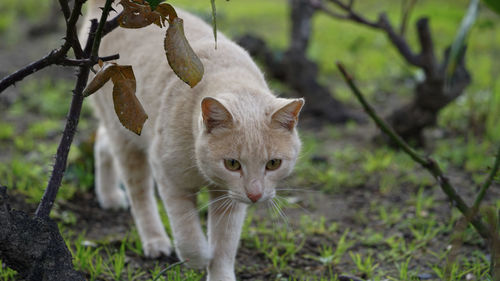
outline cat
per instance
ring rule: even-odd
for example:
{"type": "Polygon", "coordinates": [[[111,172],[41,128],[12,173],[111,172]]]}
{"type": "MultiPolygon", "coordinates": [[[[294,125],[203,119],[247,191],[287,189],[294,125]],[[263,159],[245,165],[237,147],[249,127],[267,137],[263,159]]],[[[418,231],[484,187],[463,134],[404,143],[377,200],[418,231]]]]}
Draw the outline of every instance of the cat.
{"type": "MultiPolygon", "coordinates": [[[[184,21],[184,28],[188,41],[203,63],[206,72],[200,83],[192,89],[178,78],[168,65],[163,48],[165,30],[153,25],[140,29],[116,29],[103,39],[100,50],[100,56],[120,54],[119,64],[133,66],[137,82],[137,96],[149,116],[140,136],[125,129],[119,122],[113,109],[111,83],[107,84],[90,99],[99,124],[95,146],[95,186],[99,205],[106,209],[127,208],[130,201],[131,211],[140,236],[145,256],[152,258],[171,254],[173,248],[160,218],[155,199],[155,183],[168,215],[178,257],[182,260],[188,260],[187,265],[194,268],[206,268],[208,281],[235,280],[234,263],[247,206],[273,199],[277,183],[291,173],[301,148],[301,144],[296,128],[300,111],[304,104],[304,99],[287,99],[274,96],[266,83],[264,76],[245,50],[219,32],[216,49],[211,26],[195,16],[179,9],[178,14],[184,21]],[[196,194],[207,185],[211,200],[208,208],[207,239],[200,224],[196,194]],[[126,192],[119,188],[120,182],[124,184],[126,192]]],[[[99,18],[104,1],[90,1],[82,33],[88,33],[90,19],[99,18]]]]}

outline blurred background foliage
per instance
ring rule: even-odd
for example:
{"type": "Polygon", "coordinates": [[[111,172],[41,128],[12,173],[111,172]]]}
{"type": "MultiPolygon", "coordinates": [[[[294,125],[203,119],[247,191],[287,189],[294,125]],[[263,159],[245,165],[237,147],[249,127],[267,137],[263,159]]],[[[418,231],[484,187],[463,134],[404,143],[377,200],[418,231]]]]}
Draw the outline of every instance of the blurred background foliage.
{"type": "MultiPolygon", "coordinates": [[[[384,265],[377,269],[392,272],[408,266],[406,258],[414,254],[413,250],[405,249],[405,256],[399,256],[395,240],[403,238],[390,235],[392,230],[411,232],[412,228],[419,227],[426,221],[432,222],[433,237],[443,236],[446,243],[432,248],[435,253],[420,253],[415,259],[425,258],[417,265],[429,268],[427,254],[438,264],[444,260],[443,253],[447,253],[446,240],[459,216],[455,213],[421,215],[421,211],[443,211],[435,203],[440,200],[434,179],[419,169],[405,154],[372,142],[371,137],[376,131],[373,125],[349,122],[344,125],[326,125],[320,130],[302,126],[303,154],[297,165],[296,175],[286,184],[335,195],[350,190],[365,188],[382,198],[383,204],[373,195],[366,209],[356,210],[354,222],[360,227],[352,226],[351,240],[371,241],[378,236],[374,244],[390,245],[391,249],[377,255],[378,260],[387,261],[385,255],[390,255],[391,269],[384,265]],[[378,214],[369,218],[393,228],[388,230],[376,225],[368,232],[363,228],[369,223],[364,211],[378,214]],[[404,192],[405,200],[387,203],[389,195],[398,196],[404,192]],[[434,217],[439,216],[451,216],[451,221],[434,217]],[[414,219],[403,223],[402,217],[414,219]]],[[[421,149],[426,153],[432,153],[445,170],[455,175],[460,172],[461,191],[472,195],[476,186],[482,182],[493,160],[493,153],[500,142],[500,74],[500,17],[482,4],[477,20],[470,33],[466,61],[473,80],[461,96],[440,113],[437,126],[427,131],[428,147],[421,149]]],[[[0,96],[0,183],[16,190],[32,203],[39,201],[51,170],[50,163],[55,152],[70,101],[73,78],[66,69],[54,72],[47,71],[27,78],[0,96]]],[[[354,75],[360,86],[378,111],[385,114],[412,98],[415,81],[422,80],[423,72],[407,65],[382,33],[350,22],[342,22],[317,13],[314,19],[313,35],[307,55],[319,65],[321,82],[331,88],[337,98],[357,109],[360,108],[336,70],[334,62],[341,59],[354,75]]],[[[8,74],[59,46],[64,26],[55,0],[0,0],[0,77],[8,74]],[[41,31],[52,34],[49,40],[41,39],[41,31]],[[21,57],[12,55],[21,52],[21,57]]],[[[264,38],[278,57],[289,46],[289,21],[287,0],[217,1],[217,18],[219,30],[234,38],[247,33],[252,33],[264,38]]],[[[465,0],[419,0],[411,15],[406,36],[413,46],[417,45],[414,21],[421,16],[429,17],[436,50],[442,50],[452,42],[469,3],[465,0]]],[[[71,150],[69,165],[58,200],[70,200],[79,192],[87,192],[93,188],[92,139],[95,124],[89,108],[85,105],[75,145],[71,150]]],[[[355,9],[373,20],[385,10],[393,24],[400,21],[401,1],[389,0],[373,1],[356,1],[355,9]]],[[[170,4],[193,11],[210,22],[211,15],[209,0],[171,0],[170,4]]],[[[278,94],[287,93],[287,86],[275,81],[269,81],[278,94]]],[[[266,237],[265,226],[248,226],[253,232],[266,237]]],[[[465,241],[473,245],[479,238],[470,230],[465,241]]],[[[258,242],[250,235],[243,237],[243,245],[253,245],[258,242]]],[[[337,241],[345,229],[332,229],[330,235],[337,241]]],[[[479,267],[485,272],[485,253],[479,253],[479,267]]],[[[348,269],[349,255],[337,257],[348,269]]],[[[307,234],[313,236],[322,228],[310,226],[315,230],[307,234]]],[[[269,248],[257,245],[263,252],[268,254],[269,248]]],[[[60,218],[62,213],[56,208],[54,215],[60,218]]],[[[496,206],[500,208],[500,200],[494,198],[496,206]]],[[[305,219],[311,224],[318,221],[305,219]]],[[[439,59],[444,54],[437,52],[439,59]]]]}
{"type": "MultiPolygon", "coordinates": [[[[407,65],[388,41],[383,33],[349,22],[344,22],[330,18],[318,12],[314,19],[312,42],[308,50],[310,57],[319,64],[323,82],[333,87],[338,98],[348,103],[355,104],[354,100],[346,86],[341,81],[335,70],[334,62],[341,59],[356,76],[367,94],[372,94],[372,99],[379,102],[381,106],[393,106],[392,100],[411,97],[412,83],[422,77],[423,73],[417,69],[407,65]]],[[[500,37],[498,16],[482,4],[478,18],[471,32],[468,43],[467,64],[473,76],[473,81],[464,94],[440,115],[439,125],[446,128],[462,131],[472,128],[476,132],[486,136],[491,141],[500,140],[499,116],[500,108],[500,67],[494,60],[500,56],[500,37]]],[[[246,33],[252,33],[260,36],[277,51],[285,49],[289,44],[289,22],[287,0],[255,0],[250,3],[239,1],[217,1],[218,28],[233,38],[246,33]]],[[[443,57],[441,51],[452,42],[468,4],[466,0],[445,0],[437,1],[423,0],[418,2],[410,18],[407,37],[413,46],[417,45],[414,21],[421,16],[429,17],[438,57],[443,57]]],[[[58,8],[54,1],[44,0],[36,1],[32,0],[24,1],[5,0],[0,3],[0,45],[12,45],[21,40],[19,29],[23,30],[23,25],[40,25],[41,22],[53,20],[53,10],[58,8]]],[[[398,23],[401,15],[399,1],[358,1],[355,6],[356,10],[372,19],[376,19],[380,12],[386,11],[392,23],[398,23]]],[[[210,19],[211,11],[205,0],[173,0],[172,4],[194,11],[206,19],[210,19]]]]}

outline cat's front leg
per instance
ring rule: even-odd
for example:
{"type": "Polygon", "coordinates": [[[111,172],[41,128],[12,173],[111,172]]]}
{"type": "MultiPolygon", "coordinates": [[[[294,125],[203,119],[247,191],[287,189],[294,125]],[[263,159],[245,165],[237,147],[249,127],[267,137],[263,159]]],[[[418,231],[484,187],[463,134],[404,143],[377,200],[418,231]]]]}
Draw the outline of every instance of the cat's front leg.
{"type": "Polygon", "coordinates": [[[210,247],[213,252],[213,257],[208,267],[208,276],[207,281],[231,281],[236,280],[234,270],[234,265],[242,227],[246,212],[246,204],[234,201],[228,198],[224,200],[224,193],[211,193],[211,200],[215,202],[209,206],[208,232],[210,247]]]}
{"type": "Polygon", "coordinates": [[[180,189],[169,187],[162,188],[160,183],[160,193],[165,205],[168,215],[173,234],[176,251],[181,260],[188,260],[187,264],[189,267],[201,269],[207,266],[212,256],[206,239],[203,233],[199,219],[198,212],[196,205],[196,195],[192,193],[187,193],[180,189]]]}
{"type": "Polygon", "coordinates": [[[170,255],[172,249],[171,244],[159,215],[156,202],[153,178],[152,179],[151,169],[144,151],[125,141],[118,136],[114,139],[112,148],[116,159],[116,168],[126,188],[128,197],[131,203],[131,211],[141,239],[144,253],[147,257],[156,258],[162,255],[170,255]]]}

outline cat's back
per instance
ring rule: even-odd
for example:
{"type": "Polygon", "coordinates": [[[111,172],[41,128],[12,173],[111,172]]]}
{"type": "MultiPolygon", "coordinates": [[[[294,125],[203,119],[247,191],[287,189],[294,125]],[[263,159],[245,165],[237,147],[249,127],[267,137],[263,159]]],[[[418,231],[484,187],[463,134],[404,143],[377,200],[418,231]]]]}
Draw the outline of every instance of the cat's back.
{"type": "MultiPolygon", "coordinates": [[[[138,29],[117,28],[103,38],[100,51],[101,56],[120,54],[120,59],[116,62],[121,65],[132,65],[137,83],[137,96],[149,117],[144,126],[142,136],[134,139],[146,148],[154,136],[155,123],[160,122],[166,126],[176,126],[175,132],[186,134],[192,129],[193,117],[199,114],[200,99],[227,85],[233,85],[227,88],[239,88],[249,85],[259,88],[267,88],[263,75],[251,59],[247,52],[219,32],[216,47],[212,27],[197,16],[177,8],[178,16],[183,19],[185,35],[189,43],[204,65],[205,72],[202,81],[196,86],[192,88],[180,80],[173,72],[168,64],[164,48],[164,41],[166,29],[153,25],[138,29]]],[[[95,110],[98,117],[109,128],[115,129],[125,134],[129,134],[119,123],[114,113],[111,94],[98,94],[92,97],[95,110]]],[[[89,10],[86,17],[86,21],[93,18],[99,18],[104,1],[100,0],[89,1],[89,10]]],[[[110,82],[102,89],[106,93],[112,93],[112,86],[110,82]]],[[[82,28],[82,33],[88,31],[88,24],[82,28]]]]}

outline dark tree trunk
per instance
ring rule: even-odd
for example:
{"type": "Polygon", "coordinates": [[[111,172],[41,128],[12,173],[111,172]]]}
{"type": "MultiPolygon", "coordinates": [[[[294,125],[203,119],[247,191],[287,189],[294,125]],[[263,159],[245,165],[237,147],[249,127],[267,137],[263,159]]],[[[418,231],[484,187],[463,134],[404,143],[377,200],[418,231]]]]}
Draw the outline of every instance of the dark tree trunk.
{"type": "Polygon", "coordinates": [[[54,280],[83,281],[84,277],[73,269],[72,261],[72,257],[63,239],[60,234],[56,223],[48,218],[31,217],[21,211],[11,210],[7,202],[8,200],[5,187],[0,185],[0,259],[9,267],[17,271],[21,279],[32,281],[50,281],[54,280]]]}
{"type": "MultiPolygon", "coordinates": [[[[351,21],[371,28],[383,31],[390,41],[407,63],[423,70],[426,78],[415,87],[415,96],[410,103],[394,111],[388,118],[389,123],[393,126],[396,132],[408,141],[414,141],[418,144],[423,144],[422,132],[424,128],[435,124],[439,111],[459,96],[471,81],[471,77],[464,64],[465,48],[460,55],[451,75],[451,79],[446,80],[447,75],[448,55],[449,51],[445,51],[444,59],[442,63],[437,62],[435,55],[435,46],[433,42],[428,19],[424,17],[419,19],[416,25],[420,50],[419,54],[413,51],[403,34],[396,31],[385,13],[380,13],[377,21],[372,21],[353,10],[353,1],[331,0],[327,2],[334,4],[338,10],[333,11],[321,1],[308,0],[310,4],[315,8],[319,9],[334,18],[351,21]]],[[[405,30],[407,14],[403,20],[400,30],[405,30]]],[[[296,2],[301,0],[292,0],[296,2]]]]}
{"type": "Polygon", "coordinates": [[[311,20],[316,10],[310,4],[309,0],[290,0],[291,12],[290,19],[292,24],[290,45],[288,49],[281,58],[277,58],[267,47],[263,40],[251,35],[245,35],[238,40],[239,44],[249,51],[252,56],[262,59],[264,62],[269,74],[274,78],[282,81],[288,85],[301,96],[305,97],[306,103],[304,109],[304,113],[329,122],[336,123],[340,123],[345,122],[350,119],[359,120],[359,116],[351,112],[339,101],[335,99],[329,89],[318,82],[318,68],[317,64],[311,61],[306,57],[306,53],[309,43],[311,32],[311,20]]]}
{"type": "Polygon", "coordinates": [[[416,85],[414,99],[408,104],[396,110],[388,117],[388,121],[398,134],[402,136],[405,140],[415,141],[417,145],[424,145],[424,140],[422,135],[423,129],[435,125],[440,110],[446,106],[462,94],[464,90],[471,82],[471,77],[465,66],[464,58],[465,50],[461,55],[459,62],[450,81],[445,81],[446,68],[449,49],[447,49],[444,54],[445,60],[436,71],[428,72],[427,70],[425,79],[416,85]]]}
{"type": "MultiPolygon", "coordinates": [[[[396,132],[403,138],[408,141],[412,141],[417,145],[424,146],[423,131],[425,127],[435,126],[439,111],[462,94],[464,90],[471,82],[471,77],[465,66],[465,48],[460,55],[458,62],[450,79],[446,82],[446,68],[448,64],[449,52],[449,48],[445,50],[443,62],[439,64],[436,59],[434,53],[434,46],[427,18],[420,18],[416,24],[421,52],[417,55],[410,55],[404,56],[408,62],[421,68],[425,74],[425,79],[417,84],[414,91],[415,93],[413,100],[409,103],[391,113],[387,119],[396,132]]],[[[383,17],[382,21],[393,44],[397,46],[398,39],[391,38],[387,20],[383,17]]]]}

